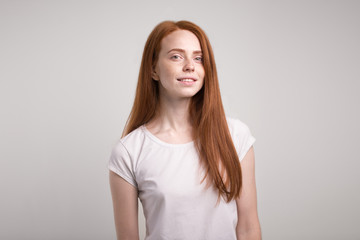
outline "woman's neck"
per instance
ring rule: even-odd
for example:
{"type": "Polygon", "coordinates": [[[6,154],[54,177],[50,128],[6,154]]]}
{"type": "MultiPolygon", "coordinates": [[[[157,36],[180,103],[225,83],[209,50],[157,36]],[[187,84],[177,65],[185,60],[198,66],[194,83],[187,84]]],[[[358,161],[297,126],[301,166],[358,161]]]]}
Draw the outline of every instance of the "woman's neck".
{"type": "Polygon", "coordinates": [[[184,143],[189,142],[193,140],[192,131],[192,125],[190,117],[189,108],[191,99],[182,99],[184,100],[172,101],[160,101],[160,104],[158,114],[150,122],[146,124],[146,128],[153,134],[162,140],[169,143],[184,143]]]}

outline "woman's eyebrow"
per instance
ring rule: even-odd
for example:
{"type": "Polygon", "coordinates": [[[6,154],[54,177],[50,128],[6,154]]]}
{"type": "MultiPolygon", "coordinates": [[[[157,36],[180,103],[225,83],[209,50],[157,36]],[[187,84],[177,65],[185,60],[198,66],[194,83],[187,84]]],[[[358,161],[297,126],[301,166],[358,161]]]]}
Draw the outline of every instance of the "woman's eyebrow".
{"type": "MultiPolygon", "coordinates": [[[[180,48],[174,48],[169,51],[167,52],[169,53],[173,51],[184,52],[185,52],[185,50],[180,48]]],[[[193,51],[193,54],[202,54],[202,51],[200,50],[195,50],[197,51],[193,51]]]]}

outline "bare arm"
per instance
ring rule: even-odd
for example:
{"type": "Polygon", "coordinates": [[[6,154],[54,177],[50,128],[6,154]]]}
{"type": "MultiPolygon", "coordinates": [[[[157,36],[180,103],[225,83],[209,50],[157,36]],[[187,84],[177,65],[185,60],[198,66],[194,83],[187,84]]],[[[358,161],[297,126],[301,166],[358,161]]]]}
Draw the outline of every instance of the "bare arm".
{"type": "Polygon", "coordinates": [[[109,175],[109,179],[112,197],[113,202],[114,216],[116,231],[118,240],[139,240],[138,221],[138,196],[137,189],[122,178],[114,172],[110,171],[109,175]]]}
{"type": "Polygon", "coordinates": [[[238,221],[236,229],[237,237],[238,240],[261,240],[261,234],[260,225],[258,217],[257,206],[257,200],[255,178],[255,163],[254,150],[252,146],[241,162],[241,166],[243,178],[242,181],[243,187],[240,196],[236,201],[237,205],[238,217],[238,221]]]}

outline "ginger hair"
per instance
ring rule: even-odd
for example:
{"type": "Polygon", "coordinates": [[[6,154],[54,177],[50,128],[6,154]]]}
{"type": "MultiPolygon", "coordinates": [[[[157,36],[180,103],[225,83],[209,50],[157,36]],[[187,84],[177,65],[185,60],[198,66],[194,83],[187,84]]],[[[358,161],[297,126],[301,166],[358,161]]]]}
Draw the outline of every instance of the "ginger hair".
{"type": "Polygon", "coordinates": [[[194,131],[193,134],[195,146],[199,154],[201,164],[205,171],[205,173],[202,183],[206,179],[208,184],[218,190],[219,197],[221,196],[228,202],[239,197],[242,185],[242,176],[240,162],[229,131],[221,98],[216,66],[212,48],[208,39],[204,31],[199,27],[193,23],[188,21],[164,21],[157,25],[150,34],[146,42],[143,53],[139,74],[134,103],[123,133],[124,136],[144,124],[150,121],[156,115],[159,105],[159,96],[158,81],[152,80],[152,72],[157,62],[161,46],[161,41],[164,37],[177,30],[187,30],[195,34],[199,41],[201,46],[203,57],[203,64],[205,72],[204,84],[200,91],[192,97],[189,109],[194,131]]]}

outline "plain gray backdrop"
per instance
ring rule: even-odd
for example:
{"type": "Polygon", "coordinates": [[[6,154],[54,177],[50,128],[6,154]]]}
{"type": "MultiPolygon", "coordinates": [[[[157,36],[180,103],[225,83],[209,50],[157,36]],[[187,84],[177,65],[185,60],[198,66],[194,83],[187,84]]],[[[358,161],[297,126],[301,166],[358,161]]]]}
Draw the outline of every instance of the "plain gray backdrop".
{"type": "MultiPolygon", "coordinates": [[[[1,0],[0,5],[0,178],[0,240],[115,239],[111,197],[109,189],[107,164],[111,149],[119,138],[132,105],[142,52],[147,37],[156,24],[164,20],[190,20],[202,27],[208,35],[213,47],[217,64],[223,100],[227,115],[241,120],[249,126],[257,141],[254,146],[255,151],[259,214],[264,240],[296,239],[360,239],[359,149],[360,31],[360,1],[284,1],[108,1],[35,1],[1,0]]],[[[142,239],[145,231],[143,216],[140,208],[140,227],[142,239]]]]}

